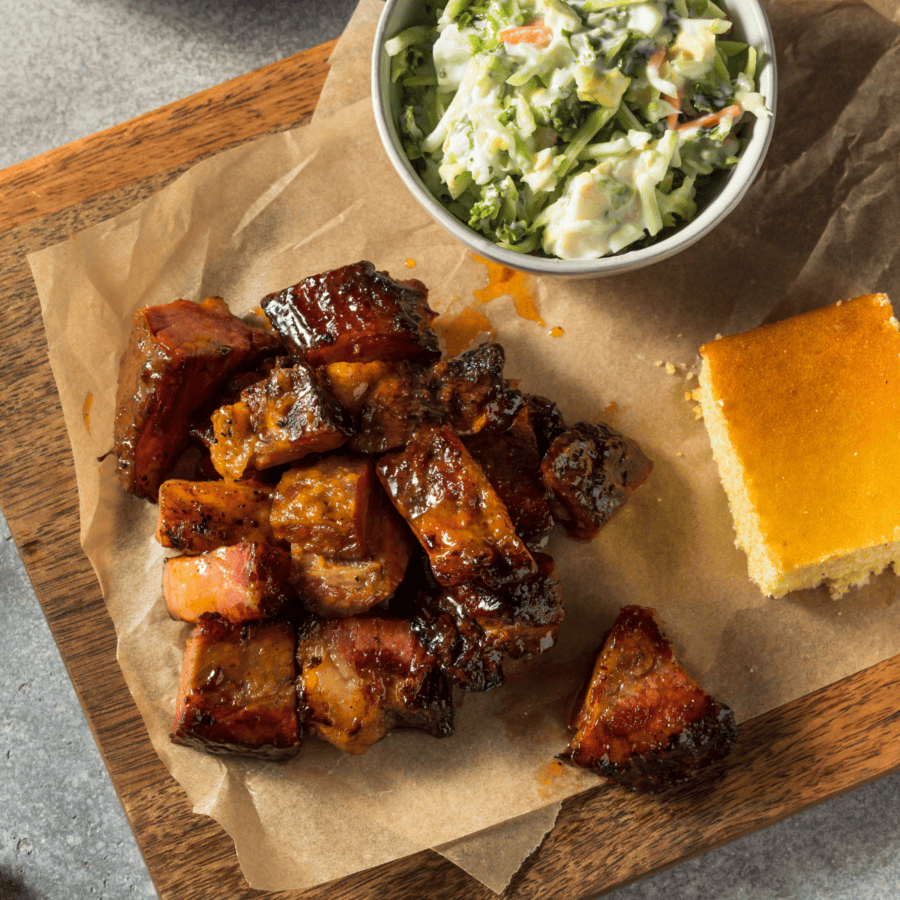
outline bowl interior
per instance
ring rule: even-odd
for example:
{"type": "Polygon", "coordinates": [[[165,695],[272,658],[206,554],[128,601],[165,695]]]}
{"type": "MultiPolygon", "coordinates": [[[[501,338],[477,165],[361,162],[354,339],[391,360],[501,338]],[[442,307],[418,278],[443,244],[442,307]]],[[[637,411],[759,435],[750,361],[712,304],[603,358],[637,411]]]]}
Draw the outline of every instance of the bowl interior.
{"type": "Polygon", "coordinates": [[[735,208],[751,185],[761,166],[770,143],[774,125],[777,81],[772,33],[764,11],[758,0],[726,0],[724,5],[734,21],[733,37],[756,47],[759,51],[758,88],[772,114],[768,119],[753,119],[744,133],[745,147],[738,163],[728,175],[709,185],[699,199],[703,205],[695,218],[664,239],[650,246],[594,260],[560,260],[533,256],[503,249],[470,229],[443,208],[423,184],[403,151],[398,129],[399,87],[390,80],[390,60],[383,48],[386,41],[410,26],[429,23],[429,11],[436,4],[419,0],[388,0],[381,16],[375,38],[372,65],[372,94],[376,121],[383,144],[392,163],[407,187],[433,218],[459,240],[487,259],[528,273],[569,277],[592,277],[629,271],[667,259],[699,240],[735,208]]]}

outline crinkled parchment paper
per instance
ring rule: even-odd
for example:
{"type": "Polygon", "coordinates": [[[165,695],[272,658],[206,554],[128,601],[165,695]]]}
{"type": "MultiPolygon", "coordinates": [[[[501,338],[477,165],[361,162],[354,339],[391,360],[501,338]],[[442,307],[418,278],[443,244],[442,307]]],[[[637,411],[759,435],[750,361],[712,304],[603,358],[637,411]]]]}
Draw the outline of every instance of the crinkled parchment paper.
{"type": "Polygon", "coordinates": [[[900,584],[890,572],[835,603],[820,589],[769,602],[749,581],[703,427],[685,394],[695,388],[699,345],[715,336],[863,293],[885,290],[900,304],[900,48],[895,7],[781,0],[767,4],[778,48],[780,88],[776,134],[765,166],[745,200],[717,230],[673,260],[630,275],[580,282],[531,279],[527,285],[543,321],[521,316],[508,296],[481,307],[507,351],[507,374],[528,390],[557,398],[569,421],[602,417],[637,440],[656,465],[648,482],[590,546],[553,538],[550,547],[561,569],[567,614],[559,644],[550,653],[509,669],[508,684],[490,694],[465,696],[454,737],[439,741],[418,733],[394,733],[360,758],[310,739],[297,759],[285,764],[219,759],[172,745],[168,739],[182,650],[190,627],[169,620],[161,596],[162,551],[152,542],[155,508],[120,491],[110,461],[96,462],[110,449],[117,368],[135,307],[220,294],[242,315],[254,308],[265,294],[330,268],[367,258],[396,276],[423,279],[442,315],[479,304],[472,293],[486,284],[486,268],[438,229],[408,196],[381,151],[368,101],[368,56],[377,4],[367,0],[338,49],[319,113],[313,124],[219,154],[192,169],[158,195],[116,218],[30,257],[78,472],[84,548],[95,566],[119,639],[119,660],[155,747],[196,808],[218,820],[234,839],[243,870],[253,887],[275,890],[306,887],[433,846],[499,891],[553,823],[561,799],[598,782],[552,762],[566,742],[565,718],[589,658],[622,604],[656,606],[688,669],[745,720],[900,651],[900,584]]]}

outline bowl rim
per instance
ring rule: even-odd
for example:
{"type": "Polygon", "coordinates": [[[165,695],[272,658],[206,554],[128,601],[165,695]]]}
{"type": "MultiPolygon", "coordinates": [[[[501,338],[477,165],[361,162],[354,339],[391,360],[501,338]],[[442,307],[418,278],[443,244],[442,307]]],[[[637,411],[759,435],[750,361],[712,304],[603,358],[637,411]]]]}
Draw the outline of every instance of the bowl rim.
{"type": "Polygon", "coordinates": [[[402,0],[387,0],[379,17],[374,40],[371,62],[371,83],[372,103],[377,129],[386,153],[398,175],[424,210],[458,240],[483,257],[529,274],[567,277],[596,277],[633,271],[668,259],[704,237],[724,220],[739,204],[755,180],[771,143],[776,115],[777,77],[774,41],[769,21],[760,0],[725,0],[725,7],[745,29],[749,19],[761,38],[759,42],[765,55],[762,68],[758,73],[758,89],[764,98],[771,116],[753,120],[751,134],[736,166],[729,174],[721,190],[695,218],[661,241],[646,247],[594,259],[565,260],[520,253],[502,248],[471,229],[446,210],[424,185],[401,147],[396,122],[390,107],[390,60],[384,50],[388,29],[395,9],[402,0]]]}

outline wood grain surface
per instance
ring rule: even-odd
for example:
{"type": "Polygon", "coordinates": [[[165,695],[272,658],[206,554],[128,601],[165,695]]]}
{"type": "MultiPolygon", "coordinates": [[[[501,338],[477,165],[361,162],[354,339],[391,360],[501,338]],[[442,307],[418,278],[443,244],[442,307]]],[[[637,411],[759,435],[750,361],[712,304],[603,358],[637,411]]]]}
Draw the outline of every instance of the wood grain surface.
{"type": "MultiPolygon", "coordinates": [[[[80,548],[76,485],[70,448],[50,368],[38,300],[25,254],[58,242],[147,198],[199,158],[266,133],[292,127],[310,116],[324,81],[331,45],[324,45],[161,109],[153,113],[0,172],[0,290],[3,343],[0,382],[5,404],[1,445],[0,503],[116,788],[162,900],[234,900],[262,896],[244,882],[231,841],[213,819],[192,815],[187,799],[154,752],[115,659],[115,635],[92,570],[80,548]]],[[[896,657],[744,724],[736,752],[713,772],[690,785],[652,799],[603,786],[566,802],[555,828],[515,876],[503,898],[575,900],[605,893],[900,769],[900,657],[896,657]]],[[[379,897],[490,900],[496,895],[435,853],[427,852],[311,890],[269,895],[292,900],[360,900],[379,897]]]]}

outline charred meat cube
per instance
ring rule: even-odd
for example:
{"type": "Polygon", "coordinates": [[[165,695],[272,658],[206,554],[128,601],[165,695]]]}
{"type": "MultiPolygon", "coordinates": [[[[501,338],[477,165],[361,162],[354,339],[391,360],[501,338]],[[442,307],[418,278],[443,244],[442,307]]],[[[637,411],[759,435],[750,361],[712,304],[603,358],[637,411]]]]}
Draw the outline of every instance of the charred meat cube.
{"type": "Polygon", "coordinates": [[[428,554],[434,576],[440,584],[451,585],[466,581],[479,580],[490,586],[498,586],[530,577],[538,570],[533,558],[516,533],[508,512],[481,469],[456,435],[446,426],[426,426],[418,430],[406,447],[383,456],[377,466],[378,475],[397,509],[407,522],[428,554]]]}
{"type": "Polygon", "coordinates": [[[543,396],[530,394],[525,396],[525,404],[529,411],[530,419],[536,437],[539,454],[542,460],[551,444],[567,429],[561,412],[555,402],[543,396]]]}
{"type": "Polygon", "coordinates": [[[443,411],[433,394],[432,374],[429,368],[414,363],[400,362],[394,364],[389,372],[370,388],[359,410],[356,432],[349,445],[359,452],[373,454],[382,453],[402,446],[408,443],[417,429],[425,423],[439,424],[443,419],[443,411]]]}
{"type": "Polygon", "coordinates": [[[292,582],[306,607],[323,618],[336,618],[360,614],[389,599],[402,583],[414,549],[414,541],[409,530],[389,504],[379,505],[383,512],[369,536],[370,549],[366,557],[353,560],[325,556],[309,551],[300,545],[292,545],[292,582]]]}
{"type": "Polygon", "coordinates": [[[661,631],[653,610],[631,605],[622,609],[595,663],[591,679],[574,721],[574,734],[561,757],[578,766],[589,769],[611,781],[650,793],[691,779],[698,771],[731,753],[738,735],[733,711],[705,693],[678,663],[674,648],[661,631]]]}
{"type": "Polygon", "coordinates": [[[432,369],[435,396],[444,413],[447,424],[461,436],[475,434],[485,430],[506,430],[523,404],[522,394],[503,377],[505,354],[501,344],[486,343],[449,360],[438,363],[432,369]]]}
{"type": "Polygon", "coordinates": [[[569,537],[581,541],[593,540],[600,529],[649,475],[653,466],[635,442],[606,425],[581,422],[571,427],[554,440],[541,463],[542,480],[551,492],[551,511],[564,527],[569,537]]]}
{"type": "Polygon", "coordinates": [[[210,448],[210,455],[217,472],[224,477],[240,479],[248,469],[263,470],[299,459],[314,453],[326,452],[344,445],[352,431],[349,418],[333,396],[322,385],[316,372],[303,363],[287,368],[275,368],[268,377],[245,388],[239,401],[216,410],[212,417],[213,438],[210,448]]]}
{"type": "Polygon", "coordinates": [[[243,367],[252,367],[264,356],[276,353],[282,347],[277,337],[265,330],[251,327],[231,314],[219,298],[209,298],[199,304],[181,300],[165,305],[140,309],[134,315],[128,344],[120,364],[114,431],[114,452],[117,458],[117,473],[125,490],[155,502],[159,486],[188,443],[193,413],[206,404],[231,374],[243,367]]]}
{"type": "Polygon", "coordinates": [[[426,650],[435,658],[437,666],[455,684],[466,691],[483,692],[499,687],[503,683],[502,652],[490,644],[485,632],[474,618],[470,616],[446,592],[437,595],[421,594],[417,602],[417,608],[412,617],[412,628],[426,650]]]}
{"type": "Polygon", "coordinates": [[[271,488],[241,482],[235,483],[222,481],[194,482],[173,479],[162,483],[159,494],[159,516],[155,539],[163,546],[188,553],[200,553],[244,542],[274,543],[270,522],[271,488]]]}
{"type": "Polygon", "coordinates": [[[282,760],[297,754],[302,738],[302,728],[298,712],[296,688],[295,631],[289,623],[275,620],[238,624],[230,623],[216,616],[203,615],[186,647],[178,691],[172,741],[216,754],[232,754],[282,760]]]}
{"type": "Polygon", "coordinates": [[[291,562],[290,553],[281,547],[264,543],[246,542],[210,551],[201,555],[173,557],[165,560],[163,574],[163,593],[167,610],[172,618],[195,623],[203,613],[215,614],[232,623],[255,620],[275,615],[283,610],[292,600],[293,594],[289,586],[291,562]]]}
{"type": "Polygon", "coordinates": [[[447,736],[453,732],[453,707],[449,685],[412,631],[410,621],[379,615],[370,615],[327,621],[312,618],[299,629],[297,650],[298,690],[301,712],[311,732],[345,751],[358,754],[364,752],[394,728],[410,728],[423,730],[435,737],[447,736]]]}
{"type": "Polygon", "coordinates": [[[262,302],[262,307],[272,324],[298,358],[305,358],[313,367],[348,361],[364,362],[380,359],[409,359],[431,362],[440,356],[437,337],[431,325],[435,315],[427,303],[427,289],[418,281],[399,282],[385,273],[377,272],[371,262],[364,261],[307,278],[282,291],[268,295],[262,302]]]}
{"type": "Polygon", "coordinates": [[[535,553],[534,558],[538,566],[537,574],[526,580],[491,591],[475,581],[447,588],[447,593],[464,613],[473,618],[484,632],[487,645],[513,658],[542,653],[555,645],[564,612],[557,568],[551,556],[543,553],[535,553]]]}
{"type": "Polygon", "coordinates": [[[548,492],[541,479],[537,439],[531,423],[531,411],[526,407],[521,407],[508,431],[483,431],[463,439],[464,444],[476,460],[508,510],[517,534],[532,552],[545,544],[554,526],[548,499],[548,492]]]}
{"type": "Polygon", "coordinates": [[[373,459],[346,455],[325,456],[311,462],[295,466],[284,473],[273,496],[271,518],[273,532],[277,539],[300,545],[308,552],[350,560],[359,560],[369,556],[372,535],[376,527],[379,509],[383,509],[383,490],[376,478],[373,459]]]}

